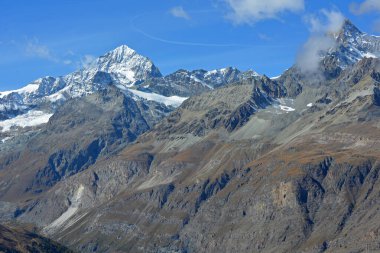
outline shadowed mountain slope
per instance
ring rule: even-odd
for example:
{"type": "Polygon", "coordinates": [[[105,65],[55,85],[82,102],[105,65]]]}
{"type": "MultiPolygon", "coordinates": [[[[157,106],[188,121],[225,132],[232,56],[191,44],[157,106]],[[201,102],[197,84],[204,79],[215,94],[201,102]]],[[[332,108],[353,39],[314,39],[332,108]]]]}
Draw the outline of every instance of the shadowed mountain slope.
{"type": "MultiPolygon", "coordinates": [[[[375,57],[361,57],[343,67],[330,59],[332,55],[325,55],[316,74],[308,75],[295,66],[276,79],[270,79],[265,76],[254,76],[202,92],[186,100],[178,108],[156,121],[147,120],[156,110],[142,110],[142,105],[114,90],[105,91],[109,96],[96,94],[65,104],[52,118],[41,132],[31,137],[27,148],[4,164],[0,171],[1,187],[0,218],[26,224],[33,223],[39,227],[41,233],[81,252],[340,252],[362,252],[366,249],[379,251],[378,238],[380,231],[379,203],[380,187],[379,175],[380,165],[380,60],[375,57]],[[20,159],[21,155],[47,147],[45,140],[54,139],[62,134],[61,141],[53,150],[63,150],[67,143],[75,145],[62,155],[51,154],[52,159],[32,154],[47,167],[42,173],[28,156],[20,159]],[[96,159],[84,151],[94,140],[102,147],[96,159]],[[78,114],[70,115],[71,107],[82,108],[78,114]],[[83,169],[76,170],[78,161],[85,161],[83,169]],[[125,127],[117,128],[121,121],[125,127]]],[[[342,29],[347,29],[347,21],[342,29]]]]}

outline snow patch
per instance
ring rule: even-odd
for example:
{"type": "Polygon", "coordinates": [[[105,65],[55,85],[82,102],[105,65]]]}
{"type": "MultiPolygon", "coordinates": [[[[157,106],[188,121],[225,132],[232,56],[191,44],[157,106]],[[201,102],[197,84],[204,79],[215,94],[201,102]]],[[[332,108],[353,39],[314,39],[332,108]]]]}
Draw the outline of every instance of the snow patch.
{"type": "Polygon", "coordinates": [[[149,93],[136,90],[132,89],[129,89],[130,92],[139,97],[150,101],[154,101],[165,104],[166,106],[170,106],[177,107],[181,105],[187,98],[187,97],[172,96],[168,97],[155,93],[149,93]]]}
{"type": "Polygon", "coordinates": [[[279,99],[277,99],[275,105],[273,106],[281,111],[285,111],[287,113],[295,111],[296,109],[292,107],[294,103],[294,101],[293,99],[281,98],[279,99]]]}
{"type": "Polygon", "coordinates": [[[17,116],[13,118],[2,121],[0,121],[0,124],[1,132],[6,132],[10,131],[12,127],[19,127],[23,128],[28,127],[35,126],[47,123],[53,114],[42,112],[44,111],[37,111],[31,110],[25,114],[17,116]]]}
{"type": "Polygon", "coordinates": [[[369,58],[378,58],[376,55],[369,52],[367,52],[361,56],[364,56],[362,57],[369,58]]]}
{"type": "Polygon", "coordinates": [[[174,96],[167,97],[156,93],[150,93],[132,89],[127,88],[121,85],[117,85],[118,88],[124,91],[132,92],[131,93],[136,96],[133,98],[141,98],[145,99],[149,101],[153,101],[165,104],[167,106],[179,107],[188,97],[184,97],[174,96]]]}
{"type": "Polygon", "coordinates": [[[9,140],[13,138],[11,137],[7,137],[3,139],[2,138],[1,142],[4,143],[9,140]]]}
{"type": "Polygon", "coordinates": [[[295,109],[291,107],[282,105],[280,105],[280,109],[284,111],[289,112],[295,111],[295,109]]]}
{"type": "Polygon", "coordinates": [[[214,89],[213,87],[207,84],[196,77],[192,75],[189,77],[194,81],[202,84],[202,85],[207,87],[212,90],[214,89]]]}
{"type": "Polygon", "coordinates": [[[305,106],[309,107],[312,107],[313,105],[313,103],[310,103],[305,106]]]}
{"type": "Polygon", "coordinates": [[[66,100],[66,97],[63,95],[61,91],[58,92],[53,94],[47,97],[48,100],[52,102],[58,102],[56,101],[66,100]]]}
{"type": "Polygon", "coordinates": [[[126,84],[130,85],[136,81],[135,76],[135,72],[134,72],[127,67],[125,66],[121,67],[118,68],[116,67],[112,67],[108,70],[112,73],[112,72],[117,74],[120,81],[120,74],[123,79],[125,78],[129,81],[126,82],[126,84]]]}
{"type": "Polygon", "coordinates": [[[0,98],[2,98],[12,93],[18,93],[20,94],[31,93],[35,91],[39,88],[39,84],[30,84],[20,89],[8,91],[0,92],[0,98]]]}

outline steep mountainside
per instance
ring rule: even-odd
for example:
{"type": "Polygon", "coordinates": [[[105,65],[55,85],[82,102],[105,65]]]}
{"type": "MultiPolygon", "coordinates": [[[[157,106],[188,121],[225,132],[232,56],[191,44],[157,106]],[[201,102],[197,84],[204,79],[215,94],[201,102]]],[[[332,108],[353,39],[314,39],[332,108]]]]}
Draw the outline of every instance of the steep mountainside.
{"type": "Polygon", "coordinates": [[[11,228],[0,225],[0,251],[8,253],[9,252],[26,253],[30,252],[41,253],[68,253],[72,252],[72,251],[59,244],[52,241],[48,239],[31,232],[27,231],[23,229],[15,228],[11,228]]]}
{"type": "Polygon", "coordinates": [[[64,214],[73,206],[69,203],[54,215],[44,209],[44,204],[38,203],[29,215],[25,214],[21,219],[38,221],[46,233],[73,247],[90,252],[95,249],[101,252],[114,250],[140,252],[323,252],[356,252],[368,247],[374,250],[378,249],[376,244],[380,226],[377,212],[380,190],[378,181],[380,140],[378,135],[380,110],[376,91],[379,87],[378,72],[371,67],[380,64],[376,59],[365,59],[353,68],[344,72],[339,79],[326,83],[326,87],[344,85],[347,90],[331,98],[331,103],[326,104],[324,100],[325,94],[318,88],[307,87],[297,98],[284,104],[286,100],[280,97],[277,103],[269,104],[261,89],[257,89],[257,83],[227,87],[190,99],[174,113],[156,126],[154,130],[141,136],[136,144],[123,150],[111,158],[99,162],[84,172],[75,176],[65,183],[59,184],[44,197],[49,205],[60,206],[68,191],[73,199],[79,191],[83,192],[72,216],[66,220],[64,214]],[[352,73],[361,73],[359,79],[350,79],[352,73]],[[38,218],[40,212],[45,217],[51,217],[51,221],[38,218]],[[235,128],[230,128],[231,119],[236,119],[235,128]],[[244,108],[258,108],[248,113],[244,108]],[[214,114],[216,108],[223,111],[214,114]],[[222,97],[226,100],[214,99],[222,97]]]}
{"type": "MultiPolygon", "coordinates": [[[[84,170],[102,156],[110,154],[133,141],[141,134],[152,128],[155,124],[183,102],[191,92],[198,94],[207,90],[203,85],[194,88],[184,76],[173,81],[169,76],[165,89],[172,90],[171,94],[167,94],[163,91],[143,88],[144,80],[152,80],[153,86],[162,78],[160,72],[149,59],[140,55],[126,46],[121,46],[101,57],[82,70],[57,78],[49,77],[41,78],[21,89],[0,93],[0,170],[12,170],[20,173],[16,180],[11,173],[1,184],[0,194],[5,200],[21,194],[35,194],[47,189],[62,179],[84,170]],[[186,92],[177,92],[176,86],[182,87],[186,92]]],[[[203,74],[202,80],[207,81],[210,86],[224,85],[244,78],[238,70],[229,68],[224,71],[214,71],[210,74],[203,70],[195,71],[203,74]],[[236,78],[228,77],[236,74],[236,78]]]]}
{"type": "Polygon", "coordinates": [[[347,20],[335,40],[341,47],[334,47],[326,55],[322,55],[318,73],[306,74],[295,65],[280,77],[273,79],[253,73],[243,73],[231,68],[218,71],[180,71],[165,77],[156,76],[140,83],[112,85],[93,94],[68,101],[59,107],[48,123],[37,131],[28,132],[19,138],[9,140],[2,146],[0,170],[0,219],[39,226],[41,233],[80,252],[320,252],[348,252],[379,251],[380,215],[378,211],[380,190],[380,60],[374,56],[379,53],[376,37],[363,34],[347,20]],[[192,96],[175,109],[156,102],[134,97],[129,94],[159,94],[163,96],[192,96]],[[355,48],[362,51],[355,58],[351,55],[355,48]],[[372,45],[364,47],[360,42],[363,38],[372,45]],[[196,87],[196,91],[190,91],[190,87],[196,87]]]}
{"type": "Polygon", "coordinates": [[[50,187],[60,180],[85,169],[92,164],[100,157],[109,154],[133,141],[141,134],[150,129],[157,119],[161,118],[170,111],[162,104],[136,101],[125,95],[118,89],[110,87],[100,92],[83,98],[70,100],[61,107],[57,111],[50,119],[48,124],[43,127],[38,131],[28,135],[25,140],[18,138],[8,139],[6,145],[0,146],[0,171],[14,171],[6,175],[1,182],[0,195],[2,199],[11,199],[22,194],[26,195],[40,192],[44,189],[50,187]],[[13,173],[19,174],[16,179],[13,173]]]}
{"type": "Polygon", "coordinates": [[[41,78],[21,89],[12,91],[0,92],[0,106],[1,118],[6,119],[22,114],[31,110],[39,110],[52,112],[67,100],[72,98],[85,96],[106,88],[110,85],[120,85],[123,87],[129,87],[146,79],[154,77],[160,77],[161,73],[159,71],[149,59],[138,54],[133,50],[125,46],[121,46],[99,58],[91,64],[80,70],[62,77],[47,77],[41,78]]]}
{"type": "Polygon", "coordinates": [[[372,36],[362,32],[356,27],[347,19],[344,23],[342,28],[339,33],[335,34],[337,43],[337,48],[330,53],[335,56],[340,64],[343,68],[351,65],[364,57],[378,57],[380,50],[380,37],[376,36],[372,36]]]}

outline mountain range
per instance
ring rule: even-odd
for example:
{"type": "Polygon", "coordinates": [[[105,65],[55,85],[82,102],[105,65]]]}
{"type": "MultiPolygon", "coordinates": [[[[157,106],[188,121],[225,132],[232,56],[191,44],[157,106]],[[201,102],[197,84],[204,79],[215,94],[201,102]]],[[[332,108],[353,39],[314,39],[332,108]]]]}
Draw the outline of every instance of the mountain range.
{"type": "Polygon", "coordinates": [[[379,203],[380,136],[380,37],[368,35],[346,20],[337,34],[329,34],[335,43],[329,50],[320,53],[320,62],[315,73],[305,72],[296,63],[277,78],[270,78],[251,70],[243,71],[230,67],[217,70],[182,70],[163,76],[150,59],[140,55],[128,46],[120,46],[79,70],[66,76],[41,78],[18,90],[0,92],[0,222],[25,226],[32,223],[39,233],[77,252],[360,252],[380,249],[378,242],[380,230],[379,203]]]}

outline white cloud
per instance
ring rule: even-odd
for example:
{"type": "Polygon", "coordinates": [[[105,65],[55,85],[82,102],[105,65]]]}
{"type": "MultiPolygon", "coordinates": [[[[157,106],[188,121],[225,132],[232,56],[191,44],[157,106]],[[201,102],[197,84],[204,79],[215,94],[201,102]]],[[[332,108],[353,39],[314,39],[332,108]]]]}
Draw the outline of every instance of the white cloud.
{"type": "MultiPolygon", "coordinates": [[[[55,63],[57,63],[66,65],[70,65],[74,62],[70,59],[70,57],[65,56],[65,59],[63,59],[52,52],[52,51],[47,45],[41,44],[37,38],[32,38],[34,39],[29,40],[26,42],[25,51],[27,56],[39,58],[51,61],[55,63]]],[[[68,56],[72,56],[74,55],[70,55],[68,56]]]]}
{"type": "Polygon", "coordinates": [[[306,21],[309,25],[310,27],[310,31],[313,33],[335,33],[339,32],[346,18],[345,18],[341,12],[335,10],[329,11],[325,9],[323,9],[319,12],[321,12],[322,16],[312,15],[306,16],[306,21]]]}
{"type": "Polygon", "coordinates": [[[319,66],[321,59],[321,55],[322,55],[335,46],[335,41],[331,38],[326,36],[318,35],[312,35],[308,40],[302,47],[297,57],[297,65],[301,70],[302,72],[309,73],[313,73],[318,71],[319,66]]]}
{"type": "Polygon", "coordinates": [[[360,4],[356,3],[352,3],[350,6],[350,8],[351,12],[357,15],[361,15],[362,14],[371,12],[376,11],[380,11],[380,1],[378,0],[366,0],[360,4]]]}
{"type": "Polygon", "coordinates": [[[264,19],[274,19],[278,18],[278,15],[284,12],[298,12],[304,10],[304,0],[225,0],[231,10],[227,17],[237,24],[243,23],[247,23],[251,24],[264,19]]]}
{"type": "Polygon", "coordinates": [[[49,60],[56,61],[55,56],[54,58],[49,48],[45,45],[40,44],[38,40],[38,39],[35,38],[35,39],[28,41],[25,49],[27,54],[30,56],[36,57],[49,60]]]}
{"type": "Polygon", "coordinates": [[[84,55],[86,56],[82,57],[81,62],[81,67],[84,68],[88,68],[94,66],[96,59],[96,57],[92,55],[84,55]]]}
{"type": "Polygon", "coordinates": [[[176,6],[178,7],[173,7],[170,11],[170,12],[174,17],[181,18],[188,20],[190,20],[191,19],[189,14],[184,10],[182,6],[176,6]]]}
{"type": "Polygon", "coordinates": [[[312,16],[307,17],[307,21],[310,26],[311,35],[307,42],[303,45],[299,52],[297,56],[296,65],[304,72],[309,73],[313,73],[318,71],[320,62],[324,54],[336,46],[336,42],[331,35],[338,32],[342,28],[345,18],[339,11],[333,11],[321,10],[322,17],[312,16]]]}
{"type": "Polygon", "coordinates": [[[262,33],[259,33],[258,36],[261,40],[266,41],[271,41],[272,40],[271,37],[266,34],[262,33]]]}

